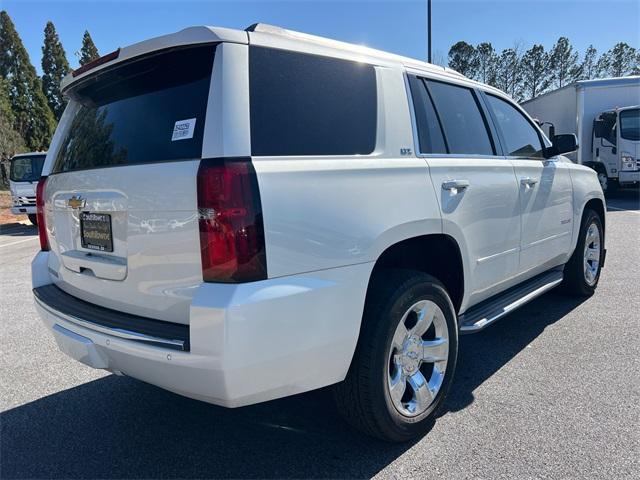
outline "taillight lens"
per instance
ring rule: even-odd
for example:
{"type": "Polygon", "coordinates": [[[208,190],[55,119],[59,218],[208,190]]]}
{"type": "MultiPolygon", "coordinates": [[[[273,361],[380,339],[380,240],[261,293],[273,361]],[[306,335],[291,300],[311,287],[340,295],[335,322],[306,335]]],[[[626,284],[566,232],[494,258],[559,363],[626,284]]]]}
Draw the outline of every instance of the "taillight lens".
{"type": "Polygon", "coordinates": [[[47,177],[43,175],[39,180],[36,189],[36,213],[41,250],[46,251],[50,250],[47,234],[45,215],[45,189],[47,177]]]}
{"type": "Polygon", "coordinates": [[[203,279],[207,282],[246,282],[267,279],[264,230],[260,198],[256,174],[250,159],[208,159],[201,161],[197,176],[197,184],[199,227],[203,279]]]}

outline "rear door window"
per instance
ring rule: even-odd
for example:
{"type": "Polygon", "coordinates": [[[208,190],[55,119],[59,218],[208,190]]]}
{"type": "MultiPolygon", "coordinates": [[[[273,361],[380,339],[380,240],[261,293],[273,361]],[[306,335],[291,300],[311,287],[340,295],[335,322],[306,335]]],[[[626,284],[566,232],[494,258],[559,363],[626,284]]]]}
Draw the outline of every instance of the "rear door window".
{"type": "Polygon", "coordinates": [[[424,83],[420,78],[410,75],[409,79],[418,135],[419,145],[419,151],[424,154],[437,153],[447,154],[447,149],[439,120],[436,113],[431,99],[424,83]]]}
{"type": "Polygon", "coordinates": [[[428,89],[442,124],[450,154],[477,155],[496,155],[486,120],[481,110],[475,94],[471,89],[437,81],[426,80],[428,89]]]}
{"type": "Polygon", "coordinates": [[[207,45],[168,51],[118,66],[89,78],[70,92],[71,97],[81,104],[67,131],[53,166],[53,173],[66,172],[71,170],[200,158],[202,153],[202,140],[215,46],[207,45]]]}
{"type": "Polygon", "coordinates": [[[370,154],[375,149],[377,121],[377,97],[375,71],[373,66],[356,62],[315,55],[261,47],[250,47],[249,59],[250,77],[250,103],[252,156],[305,156],[370,154]]]}
{"type": "Polygon", "coordinates": [[[492,110],[505,143],[506,156],[529,158],[543,158],[544,151],[540,135],[534,127],[521,112],[504,100],[492,95],[485,95],[492,110]]]}

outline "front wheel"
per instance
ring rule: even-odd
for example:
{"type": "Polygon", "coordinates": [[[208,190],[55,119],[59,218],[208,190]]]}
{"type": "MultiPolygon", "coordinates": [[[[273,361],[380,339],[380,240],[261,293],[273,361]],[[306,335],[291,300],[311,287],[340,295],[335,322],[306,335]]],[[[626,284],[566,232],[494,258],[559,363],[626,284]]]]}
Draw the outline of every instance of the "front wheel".
{"type": "Polygon", "coordinates": [[[360,337],[355,355],[345,381],[334,387],[335,400],[341,413],[349,423],[368,434],[389,441],[406,441],[426,433],[433,425],[435,418],[447,395],[456,367],[458,344],[458,332],[455,312],[451,301],[444,287],[437,279],[420,272],[399,270],[378,272],[369,289],[360,337]]]}
{"type": "Polygon", "coordinates": [[[617,180],[608,177],[606,172],[598,172],[598,179],[601,186],[602,190],[605,195],[611,195],[617,192],[619,184],[618,184],[617,180]]]}
{"type": "Polygon", "coordinates": [[[30,222],[32,225],[37,226],[37,215],[35,214],[28,214],[28,218],[30,222]]]}
{"type": "Polygon", "coordinates": [[[604,255],[604,232],[601,218],[594,210],[588,209],[583,214],[577,246],[564,270],[565,277],[563,283],[564,290],[568,293],[581,296],[589,296],[593,294],[599,281],[604,255]]]}

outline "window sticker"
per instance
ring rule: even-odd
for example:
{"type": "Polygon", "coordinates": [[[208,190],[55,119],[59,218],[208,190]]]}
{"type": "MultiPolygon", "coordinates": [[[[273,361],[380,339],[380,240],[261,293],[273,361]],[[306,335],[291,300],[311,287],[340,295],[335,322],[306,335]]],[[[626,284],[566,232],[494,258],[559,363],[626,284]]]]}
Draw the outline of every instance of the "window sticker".
{"type": "Polygon", "coordinates": [[[180,120],[175,122],[172,136],[171,141],[184,140],[193,138],[195,128],[196,118],[192,118],[190,119],[180,120]]]}

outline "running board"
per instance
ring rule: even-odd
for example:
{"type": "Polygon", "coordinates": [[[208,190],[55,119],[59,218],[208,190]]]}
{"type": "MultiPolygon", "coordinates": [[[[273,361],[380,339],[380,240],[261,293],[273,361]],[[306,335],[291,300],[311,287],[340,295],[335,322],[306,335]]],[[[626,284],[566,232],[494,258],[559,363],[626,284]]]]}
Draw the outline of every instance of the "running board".
{"type": "Polygon", "coordinates": [[[459,329],[462,334],[476,333],[532,300],[555,287],[562,282],[564,273],[560,270],[554,269],[539,275],[496,296],[473,307],[459,317],[459,329]]]}

